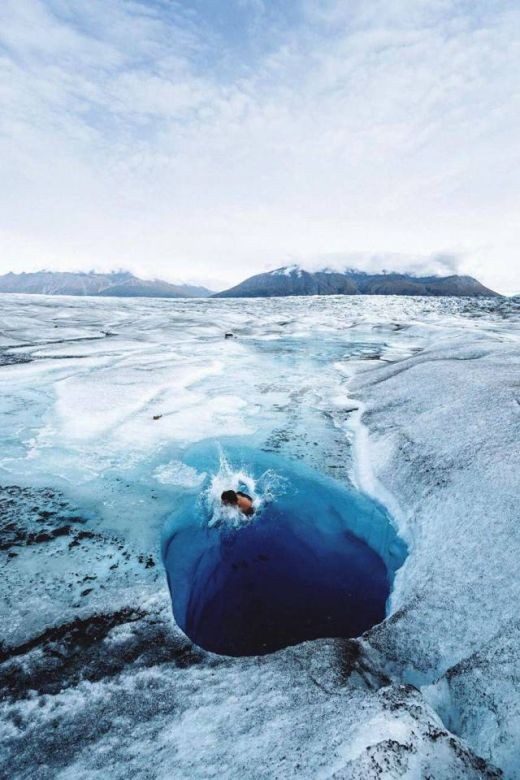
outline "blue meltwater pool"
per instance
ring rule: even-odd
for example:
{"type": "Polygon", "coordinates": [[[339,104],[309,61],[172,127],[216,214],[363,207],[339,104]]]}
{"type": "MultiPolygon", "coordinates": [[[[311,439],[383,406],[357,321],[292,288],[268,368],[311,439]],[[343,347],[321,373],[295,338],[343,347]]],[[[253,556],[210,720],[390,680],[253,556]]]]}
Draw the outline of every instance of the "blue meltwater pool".
{"type": "Polygon", "coordinates": [[[394,575],[406,556],[406,545],[397,535],[384,509],[358,492],[346,488],[304,466],[268,454],[226,445],[225,456],[214,443],[197,445],[185,454],[184,464],[201,475],[198,487],[178,494],[175,508],[164,530],[163,557],[171,593],[174,616],[179,626],[197,645],[217,653],[236,656],[264,654],[302,641],[322,637],[355,637],[383,620],[394,575]],[[226,489],[241,489],[253,496],[257,510],[252,518],[220,506],[220,492],[226,489]]]}

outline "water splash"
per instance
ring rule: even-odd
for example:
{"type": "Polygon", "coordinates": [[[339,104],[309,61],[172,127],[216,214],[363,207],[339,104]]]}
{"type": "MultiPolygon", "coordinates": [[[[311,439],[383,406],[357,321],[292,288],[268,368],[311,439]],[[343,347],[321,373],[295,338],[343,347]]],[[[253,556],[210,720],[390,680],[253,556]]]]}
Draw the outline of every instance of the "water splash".
{"type": "Polygon", "coordinates": [[[255,478],[245,465],[234,467],[228,459],[221,446],[219,444],[219,467],[217,472],[210,476],[208,486],[203,492],[201,497],[204,513],[207,518],[207,524],[210,528],[220,524],[224,524],[237,528],[252,523],[266,505],[270,503],[285,492],[287,480],[272,469],[268,469],[259,476],[255,478]],[[243,491],[251,497],[255,515],[247,516],[236,507],[222,505],[221,496],[225,490],[243,491]]]}

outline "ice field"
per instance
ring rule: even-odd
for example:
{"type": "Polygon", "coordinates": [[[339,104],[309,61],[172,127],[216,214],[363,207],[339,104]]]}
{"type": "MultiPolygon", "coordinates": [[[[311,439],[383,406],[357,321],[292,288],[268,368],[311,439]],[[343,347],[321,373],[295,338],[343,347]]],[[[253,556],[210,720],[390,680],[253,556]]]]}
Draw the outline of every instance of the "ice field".
{"type": "Polygon", "coordinates": [[[520,316],[516,300],[351,297],[238,300],[124,300],[4,295],[0,312],[0,527],[1,533],[0,772],[11,778],[294,778],[520,778],[520,625],[519,620],[520,316]],[[378,583],[367,624],[347,622],[337,592],[352,593],[353,581],[343,579],[357,564],[378,583]],[[231,482],[252,491],[260,511],[243,529],[215,513],[215,497],[231,482]],[[234,636],[235,614],[258,615],[258,636],[234,636]],[[246,582],[256,598],[228,607],[246,582]],[[219,545],[224,536],[241,548],[230,556],[219,545]],[[221,626],[226,626],[227,646],[214,644],[221,626]],[[289,521],[280,537],[277,504],[289,521]],[[163,556],[174,598],[174,621],[163,556]],[[206,496],[205,518],[200,513],[200,495],[206,496]],[[289,573],[277,563],[291,558],[289,573]],[[284,604],[278,593],[293,593],[284,604]]]}

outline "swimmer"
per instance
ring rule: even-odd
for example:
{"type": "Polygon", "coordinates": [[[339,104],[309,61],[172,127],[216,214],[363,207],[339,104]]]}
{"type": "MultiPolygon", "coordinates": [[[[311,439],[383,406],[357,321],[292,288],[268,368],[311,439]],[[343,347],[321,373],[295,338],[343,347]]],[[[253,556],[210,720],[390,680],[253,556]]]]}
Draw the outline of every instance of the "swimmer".
{"type": "Polygon", "coordinates": [[[221,495],[221,500],[223,505],[228,506],[236,507],[245,515],[250,516],[254,514],[253,501],[251,497],[244,492],[231,490],[226,490],[221,495]]]}

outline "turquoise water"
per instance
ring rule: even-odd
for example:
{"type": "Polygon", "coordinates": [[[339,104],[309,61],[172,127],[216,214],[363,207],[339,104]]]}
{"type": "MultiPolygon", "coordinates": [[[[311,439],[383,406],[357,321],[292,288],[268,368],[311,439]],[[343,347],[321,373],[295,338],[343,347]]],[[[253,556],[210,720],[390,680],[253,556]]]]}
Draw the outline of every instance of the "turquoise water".
{"type": "Polygon", "coordinates": [[[206,476],[202,485],[181,495],[164,531],[163,554],[176,622],[195,643],[215,653],[238,656],[268,653],[299,642],[320,637],[356,637],[383,619],[394,574],[406,556],[405,544],[398,538],[384,509],[366,497],[306,467],[267,453],[254,451],[235,444],[225,445],[225,457],[214,441],[194,446],[184,455],[183,463],[206,476]],[[252,494],[259,509],[251,520],[238,514],[219,515],[218,495],[223,487],[242,487],[252,494]]]}

